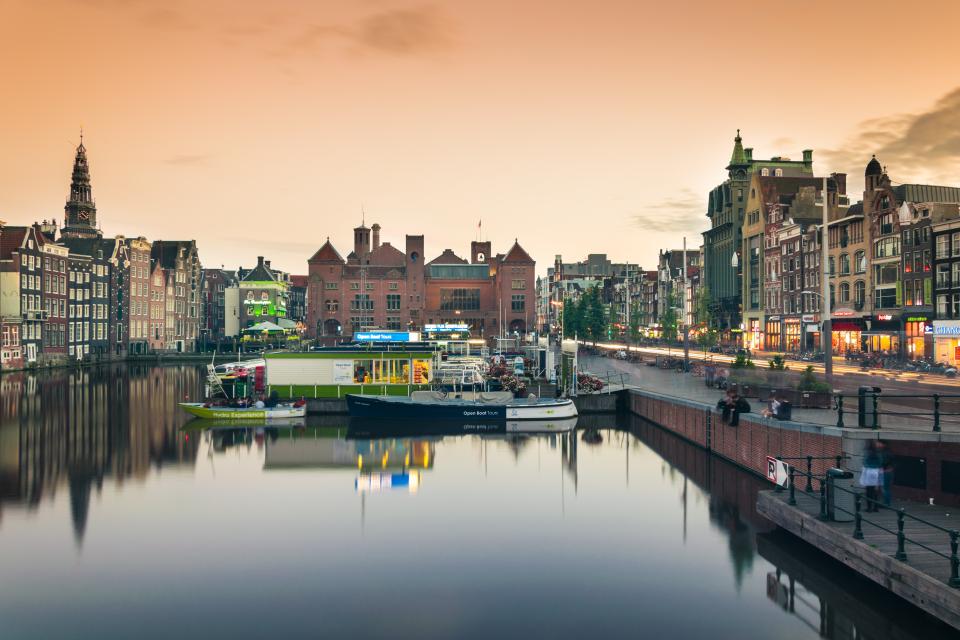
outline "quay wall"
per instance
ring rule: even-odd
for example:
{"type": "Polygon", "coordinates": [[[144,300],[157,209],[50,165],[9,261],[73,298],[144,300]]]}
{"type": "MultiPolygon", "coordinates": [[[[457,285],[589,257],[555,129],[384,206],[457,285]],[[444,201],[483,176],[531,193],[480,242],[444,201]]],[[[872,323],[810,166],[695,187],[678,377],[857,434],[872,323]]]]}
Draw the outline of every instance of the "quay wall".
{"type": "MultiPolygon", "coordinates": [[[[831,460],[842,453],[842,430],[837,428],[768,419],[755,414],[741,415],[738,427],[725,425],[713,405],[665,396],[641,390],[632,389],[627,391],[626,405],[629,411],[652,422],[669,431],[746,469],[765,476],[768,456],[790,458],[800,458],[808,455],[826,459],[814,461],[813,472],[818,475],[835,464],[831,460]]],[[[787,461],[805,470],[805,463],[798,460],[787,461]]]]}

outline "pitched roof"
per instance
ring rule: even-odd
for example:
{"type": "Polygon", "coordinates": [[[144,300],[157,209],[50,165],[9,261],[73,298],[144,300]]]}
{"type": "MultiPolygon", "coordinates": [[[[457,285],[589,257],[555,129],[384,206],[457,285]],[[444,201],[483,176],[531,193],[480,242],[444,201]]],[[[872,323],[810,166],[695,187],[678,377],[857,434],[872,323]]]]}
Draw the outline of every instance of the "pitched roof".
{"type": "Polygon", "coordinates": [[[111,246],[108,248],[104,246],[104,241],[99,238],[62,238],[60,243],[70,249],[71,253],[79,254],[97,258],[98,251],[103,251],[103,257],[107,258],[112,251],[112,244],[113,240],[109,241],[111,246]]]}
{"type": "Polygon", "coordinates": [[[406,262],[405,254],[386,241],[370,254],[369,259],[369,264],[381,266],[396,266],[400,267],[405,266],[406,262]]]}
{"type": "Polygon", "coordinates": [[[163,268],[176,268],[176,260],[181,248],[189,250],[193,241],[165,241],[159,240],[152,243],[151,252],[151,258],[159,261],[163,268]]]}
{"type": "Polygon", "coordinates": [[[243,276],[242,281],[257,282],[271,282],[276,280],[274,272],[265,265],[262,258],[260,258],[256,267],[248,272],[243,276]]]}
{"type": "Polygon", "coordinates": [[[345,260],[333,246],[328,237],[326,241],[308,261],[308,263],[313,262],[323,262],[344,264],[345,260]]]}
{"type": "Polygon", "coordinates": [[[29,229],[28,227],[4,227],[0,232],[0,259],[5,260],[11,259],[12,253],[20,248],[29,229]]]}
{"type": "Polygon", "coordinates": [[[429,262],[428,265],[439,264],[467,264],[468,262],[464,259],[459,257],[451,249],[445,249],[442,254],[429,262]]]}
{"type": "Polygon", "coordinates": [[[290,275],[289,278],[290,285],[303,288],[307,287],[308,281],[308,276],[304,275],[290,275]]]}
{"type": "Polygon", "coordinates": [[[515,243],[502,259],[502,262],[511,262],[534,263],[534,261],[530,255],[521,247],[515,238],[515,243]]]}

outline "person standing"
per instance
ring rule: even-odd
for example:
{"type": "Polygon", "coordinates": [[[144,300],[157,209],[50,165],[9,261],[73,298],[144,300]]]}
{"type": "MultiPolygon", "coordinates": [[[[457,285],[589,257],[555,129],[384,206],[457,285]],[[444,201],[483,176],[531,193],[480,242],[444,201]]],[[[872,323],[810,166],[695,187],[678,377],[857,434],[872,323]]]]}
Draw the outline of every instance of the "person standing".
{"type": "Polygon", "coordinates": [[[884,505],[890,507],[892,500],[892,485],[894,469],[893,466],[893,459],[888,446],[883,440],[877,441],[877,449],[880,467],[880,484],[882,492],[882,497],[884,505]]]}
{"type": "Polygon", "coordinates": [[[866,512],[875,512],[879,511],[878,500],[879,499],[878,490],[881,485],[882,461],[880,453],[876,441],[871,440],[867,442],[863,459],[863,465],[860,476],[860,483],[866,490],[867,505],[866,512]]]}

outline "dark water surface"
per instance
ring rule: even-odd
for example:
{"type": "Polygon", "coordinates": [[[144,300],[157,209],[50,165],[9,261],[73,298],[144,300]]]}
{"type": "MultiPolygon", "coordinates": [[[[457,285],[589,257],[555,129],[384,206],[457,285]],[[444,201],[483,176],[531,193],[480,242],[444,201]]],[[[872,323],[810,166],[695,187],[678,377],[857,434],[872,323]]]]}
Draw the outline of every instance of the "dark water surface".
{"type": "Polygon", "coordinates": [[[199,394],[203,381],[197,368],[128,366],[69,373],[3,376],[0,385],[0,638],[492,637],[809,638],[942,638],[953,632],[772,528],[755,513],[755,495],[765,483],[635,418],[584,417],[576,433],[539,436],[461,435],[352,439],[345,418],[310,419],[303,429],[206,431],[189,428],[174,403],[199,394]],[[583,427],[599,429],[600,442],[584,432],[583,427]]]}

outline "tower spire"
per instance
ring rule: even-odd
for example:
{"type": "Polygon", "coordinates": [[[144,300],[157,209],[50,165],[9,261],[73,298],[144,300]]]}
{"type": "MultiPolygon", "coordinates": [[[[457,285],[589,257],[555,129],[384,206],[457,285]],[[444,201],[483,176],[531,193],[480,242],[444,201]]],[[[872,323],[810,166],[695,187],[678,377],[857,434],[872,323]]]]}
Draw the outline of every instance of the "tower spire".
{"type": "Polygon", "coordinates": [[[97,224],[95,203],[93,199],[89,168],[83,138],[83,131],[81,127],[80,134],[80,142],[76,149],[75,158],[73,166],[69,196],[65,206],[65,223],[62,229],[62,237],[101,237],[97,224]]]}

